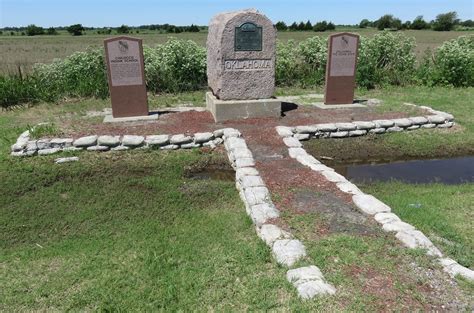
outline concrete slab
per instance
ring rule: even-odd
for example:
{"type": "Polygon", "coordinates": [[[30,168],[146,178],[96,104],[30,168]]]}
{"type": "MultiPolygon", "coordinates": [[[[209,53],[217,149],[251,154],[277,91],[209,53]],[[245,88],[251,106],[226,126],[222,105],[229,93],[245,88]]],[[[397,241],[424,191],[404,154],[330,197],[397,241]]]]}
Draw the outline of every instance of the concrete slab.
{"type": "Polygon", "coordinates": [[[362,103],[343,104],[331,105],[327,105],[322,102],[318,102],[316,103],[312,103],[311,105],[324,110],[329,109],[343,109],[350,108],[348,109],[357,108],[367,108],[367,105],[361,104],[362,103]]]}
{"type": "Polygon", "coordinates": [[[210,92],[206,92],[206,100],[207,108],[212,114],[216,122],[220,122],[228,120],[246,119],[250,118],[265,117],[273,117],[277,118],[281,116],[281,100],[277,99],[268,99],[246,100],[219,100],[210,92]]]}
{"type": "Polygon", "coordinates": [[[123,117],[115,118],[111,115],[106,115],[104,118],[103,123],[109,123],[126,122],[145,121],[149,121],[156,120],[159,118],[159,114],[149,114],[151,115],[141,116],[123,117]]]}

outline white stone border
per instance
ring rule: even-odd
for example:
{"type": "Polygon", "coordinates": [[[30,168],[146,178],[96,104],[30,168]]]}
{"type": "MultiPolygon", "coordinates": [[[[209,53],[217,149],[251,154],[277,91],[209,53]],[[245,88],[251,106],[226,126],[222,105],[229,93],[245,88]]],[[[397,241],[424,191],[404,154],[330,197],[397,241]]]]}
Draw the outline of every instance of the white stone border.
{"type": "MultiPolygon", "coordinates": [[[[431,124],[439,128],[447,128],[453,125],[453,116],[447,113],[433,110],[428,107],[421,107],[436,115],[401,119],[365,122],[322,124],[293,127],[277,126],[276,130],[283,140],[288,149],[290,157],[295,159],[300,163],[323,175],[327,180],[334,183],[341,191],[352,195],[353,202],[362,212],[371,216],[379,223],[385,232],[395,232],[395,236],[407,247],[426,249],[428,255],[435,256],[445,272],[453,276],[459,275],[474,282],[474,271],[459,264],[455,260],[444,257],[438,248],[420,231],[413,226],[401,220],[398,216],[391,212],[391,208],[373,196],[364,193],[355,185],[329,167],[323,164],[304,150],[300,141],[308,139],[312,136],[316,138],[332,138],[349,137],[351,133],[359,131],[358,136],[374,130],[383,128],[383,131],[374,133],[390,132],[391,128],[398,128],[407,130],[415,124],[418,128],[431,124]],[[344,136],[339,134],[345,132],[344,136]]],[[[430,126],[424,128],[434,128],[430,126]]]]}
{"type": "Polygon", "coordinates": [[[256,231],[259,237],[272,249],[272,253],[276,261],[280,264],[289,268],[287,272],[287,280],[294,285],[299,295],[303,299],[310,299],[318,295],[333,294],[337,291],[333,286],[326,282],[319,268],[314,265],[292,269],[291,268],[300,260],[306,257],[306,250],[302,242],[294,238],[291,234],[272,224],[272,220],[279,218],[279,211],[272,202],[269,191],[265,185],[256,168],[254,159],[239,131],[234,129],[224,130],[223,138],[225,147],[232,166],[236,172],[236,188],[238,189],[240,196],[246,207],[246,211],[256,226],[256,231]]]}
{"type": "Polygon", "coordinates": [[[421,108],[431,113],[431,115],[419,116],[406,118],[390,119],[382,119],[370,121],[359,121],[339,123],[328,123],[291,127],[279,126],[276,128],[279,135],[283,137],[294,137],[299,140],[304,140],[324,138],[335,138],[356,137],[371,134],[379,134],[395,132],[409,131],[419,129],[444,128],[451,128],[454,124],[454,116],[445,112],[433,110],[432,108],[425,106],[419,106],[409,103],[403,103],[406,105],[421,108]]]}
{"type": "Polygon", "coordinates": [[[175,135],[161,135],[139,136],[132,135],[116,136],[105,135],[101,136],[93,135],[81,137],[74,140],[73,138],[62,138],[31,140],[29,131],[23,132],[18,138],[15,144],[11,145],[11,156],[23,156],[46,155],[57,153],[61,151],[79,151],[83,150],[92,151],[120,151],[138,148],[143,149],[151,148],[155,149],[166,150],[186,149],[202,147],[209,147],[213,148],[224,142],[222,138],[225,128],[211,132],[196,133],[192,135],[179,134],[175,135]]]}

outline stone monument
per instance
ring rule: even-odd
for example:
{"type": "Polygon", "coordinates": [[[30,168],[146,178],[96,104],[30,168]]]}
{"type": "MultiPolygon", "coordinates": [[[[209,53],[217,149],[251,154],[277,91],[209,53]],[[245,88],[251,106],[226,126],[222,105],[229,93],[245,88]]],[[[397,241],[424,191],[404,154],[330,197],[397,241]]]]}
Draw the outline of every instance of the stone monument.
{"type": "Polygon", "coordinates": [[[281,101],[272,98],[275,87],[275,57],[276,31],[271,21],[254,9],[218,14],[210,21],[207,42],[207,67],[208,85],[212,91],[206,94],[207,107],[212,113],[216,122],[227,120],[251,118],[256,117],[279,117],[281,113],[281,101]]]}
{"type": "Polygon", "coordinates": [[[148,109],[143,55],[142,40],[135,38],[122,36],[104,40],[105,51],[108,77],[108,82],[112,105],[112,114],[114,118],[142,116],[148,116],[148,109]]]}
{"type": "Polygon", "coordinates": [[[359,40],[359,35],[348,33],[338,33],[329,36],[328,58],[326,70],[325,96],[324,103],[327,104],[353,104],[354,94],[356,68],[359,40]]]}

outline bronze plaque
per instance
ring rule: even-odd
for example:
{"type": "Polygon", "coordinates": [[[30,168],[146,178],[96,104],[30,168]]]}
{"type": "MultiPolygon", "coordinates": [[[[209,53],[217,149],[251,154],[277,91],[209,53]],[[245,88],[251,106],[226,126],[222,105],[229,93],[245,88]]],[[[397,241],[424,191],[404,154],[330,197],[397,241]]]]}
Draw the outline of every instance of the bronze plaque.
{"type": "Polygon", "coordinates": [[[235,36],[234,51],[262,51],[262,28],[250,22],[247,22],[238,27],[235,28],[235,36]]]}
{"type": "Polygon", "coordinates": [[[142,41],[141,39],[126,37],[118,37],[105,40],[104,43],[108,75],[108,80],[112,106],[112,111],[113,117],[118,117],[141,116],[148,115],[148,109],[144,68],[142,41]]]}
{"type": "Polygon", "coordinates": [[[354,97],[355,80],[357,59],[359,40],[359,36],[351,33],[340,33],[329,36],[328,58],[326,70],[325,100],[325,104],[352,104],[354,97]]]}

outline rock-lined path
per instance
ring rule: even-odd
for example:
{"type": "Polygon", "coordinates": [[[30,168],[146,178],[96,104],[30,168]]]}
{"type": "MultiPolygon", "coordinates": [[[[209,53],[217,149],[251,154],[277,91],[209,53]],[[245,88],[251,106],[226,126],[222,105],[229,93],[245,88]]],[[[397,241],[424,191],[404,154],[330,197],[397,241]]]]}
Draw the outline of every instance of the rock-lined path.
{"type": "MultiPolygon", "coordinates": [[[[255,162],[250,166],[255,168],[264,181],[260,181],[269,189],[273,202],[280,213],[280,217],[266,223],[279,226],[281,251],[297,250],[301,249],[296,242],[284,238],[285,233],[291,234],[309,247],[308,256],[300,258],[307,263],[312,263],[319,256],[312,254],[312,250],[317,250],[320,242],[325,244],[333,238],[348,236],[365,243],[369,246],[374,245],[377,238],[390,238],[395,236],[383,232],[380,226],[370,217],[360,212],[352,203],[352,195],[341,191],[335,183],[328,181],[327,177],[305,166],[289,155],[288,145],[297,144],[288,139],[284,139],[275,131],[276,126],[283,125],[296,126],[327,122],[349,122],[355,120],[393,119],[406,117],[405,113],[378,114],[369,109],[359,110],[340,110],[333,112],[317,112],[310,107],[285,112],[285,117],[278,119],[254,119],[238,122],[214,124],[208,112],[183,112],[166,116],[156,123],[133,124],[134,136],[129,135],[121,137],[121,141],[132,142],[140,135],[159,133],[166,133],[187,138],[186,145],[205,133],[207,140],[211,140],[209,131],[225,128],[234,128],[239,130],[255,162]],[[298,223],[294,223],[295,217],[310,220],[320,218],[303,231],[299,229],[298,223]]],[[[299,291],[301,295],[315,295],[319,293],[332,293],[337,289],[336,297],[349,297],[352,284],[387,307],[395,306],[402,298],[408,308],[435,310],[443,309],[458,310],[467,307],[462,294],[452,279],[438,268],[418,266],[413,258],[387,254],[381,256],[401,263],[390,275],[377,267],[366,269],[360,267],[365,256],[360,254],[361,261],[348,264],[338,264],[338,257],[332,255],[326,256],[327,266],[319,268],[312,266],[302,266],[288,272],[288,278],[297,288],[307,283],[308,277],[317,277],[316,281],[324,281],[323,274],[329,284],[334,284],[335,290],[329,285],[327,291],[317,292],[306,293],[299,291]],[[396,284],[416,285],[418,290],[428,301],[429,307],[420,303],[412,294],[402,293],[396,284]],[[345,278],[339,285],[331,281],[331,277],[337,277],[336,271],[342,271],[345,278]]],[[[117,135],[131,134],[129,127],[118,125],[97,125],[97,135],[114,134],[102,139],[117,141],[117,135]]],[[[277,261],[285,263],[291,256],[276,253],[277,261]]],[[[386,250],[392,246],[401,247],[400,242],[388,239],[386,250]]],[[[266,226],[265,233],[274,234],[276,230],[266,226]]],[[[347,254],[353,253],[350,248],[343,248],[347,254]]],[[[261,229],[259,234],[266,242],[269,237],[262,236],[261,229]]],[[[138,138],[146,144],[146,139],[138,138]]]]}

